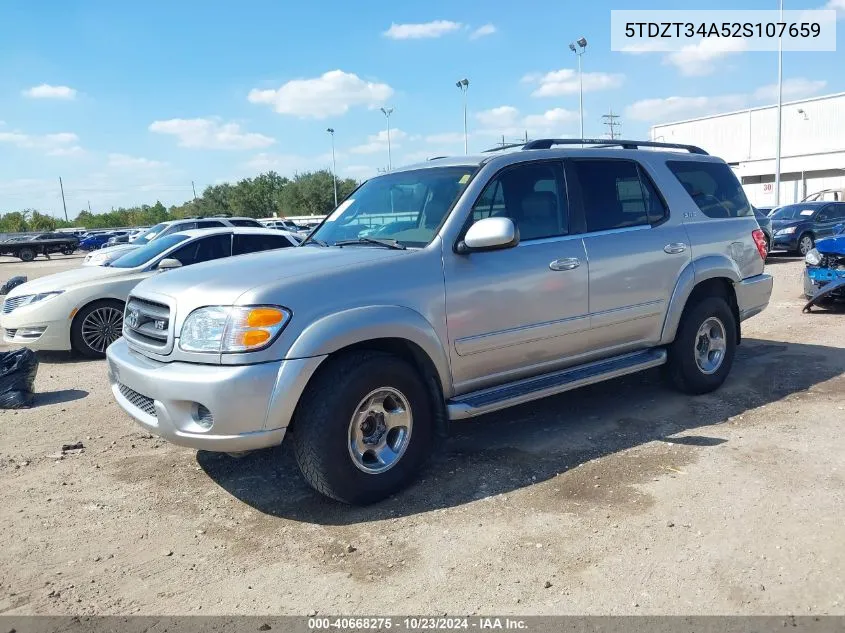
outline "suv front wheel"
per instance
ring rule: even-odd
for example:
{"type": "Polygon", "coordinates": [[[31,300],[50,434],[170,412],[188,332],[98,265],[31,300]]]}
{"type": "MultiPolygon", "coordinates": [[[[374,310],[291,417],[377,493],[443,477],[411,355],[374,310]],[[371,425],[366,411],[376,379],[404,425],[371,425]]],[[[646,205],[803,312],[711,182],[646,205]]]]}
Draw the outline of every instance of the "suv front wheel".
{"type": "Polygon", "coordinates": [[[378,501],[400,490],[412,480],[431,451],[433,439],[433,419],[432,404],[425,385],[415,368],[396,356],[380,352],[349,352],[326,362],[306,389],[298,405],[294,419],[293,440],[295,455],[302,474],[311,486],[323,494],[345,503],[366,504],[378,501]]]}
{"type": "Polygon", "coordinates": [[[681,391],[691,394],[702,394],[710,392],[721,386],[731,369],[736,349],[736,322],[733,312],[725,299],[720,296],[711,296],[702,299],[685,310],[675,340],[669,348],[669,355],[666,367],[666,374],[672,384],[681,391]]]}

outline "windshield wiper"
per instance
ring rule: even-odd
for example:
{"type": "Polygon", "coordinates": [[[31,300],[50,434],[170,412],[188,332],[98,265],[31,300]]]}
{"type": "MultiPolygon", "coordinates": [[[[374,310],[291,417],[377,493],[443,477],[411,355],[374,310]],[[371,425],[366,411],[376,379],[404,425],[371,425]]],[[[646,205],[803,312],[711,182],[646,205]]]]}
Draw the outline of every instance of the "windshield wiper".
{"type": "Polygon", "coordinates": [[[406,250],[406,246],[393,239],[387,239],[367,237],[360,237],[353,240],[346,240],[335,242],[333,246],[339,246],[359,244],[371,244],[383,246],[391,249],[402,250],[406,250]]]}
{"type": "Polygon", "coordinates": [[[315,244],[322,247],[328,247],[329,245],[325,241],[315,238],[308,236],[299,246],[304,246],[310,244],[315,244]]]}

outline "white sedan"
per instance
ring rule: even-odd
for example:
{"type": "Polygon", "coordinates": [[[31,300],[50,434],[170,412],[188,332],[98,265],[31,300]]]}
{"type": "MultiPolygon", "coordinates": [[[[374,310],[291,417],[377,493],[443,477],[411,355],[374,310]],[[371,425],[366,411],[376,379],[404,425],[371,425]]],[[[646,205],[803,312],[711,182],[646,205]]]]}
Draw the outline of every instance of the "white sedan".
{"type": "Polygon", "coordinates": [[[164,236],[144,246],[130,251],[108,265],[81,268],[39,278],[16,287],[6,296],[0,315],[0,326],[4,331],[4,343],[25,345],[33,349],[56,350],[72,350],[89,357],[103,357],[108,346],[121,336],[124,305],[129,292],[142,280],[170,269],[226,257],[298,245],[298,241],[290,235],[279,230],[232,227],[216,229],[196,229],[164,236]]]}

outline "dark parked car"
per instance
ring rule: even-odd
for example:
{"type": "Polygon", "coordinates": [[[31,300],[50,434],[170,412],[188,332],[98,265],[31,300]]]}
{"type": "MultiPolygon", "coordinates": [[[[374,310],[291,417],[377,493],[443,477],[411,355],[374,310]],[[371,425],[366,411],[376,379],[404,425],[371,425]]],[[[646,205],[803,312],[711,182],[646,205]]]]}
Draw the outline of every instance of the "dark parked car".
{"type": "Polygon", "coordinates": [[[105,245],[110,238],[113,237],[113,233],[102,233],[86,236],[79,244],[79,248],[84,251],[88,251],[98,249],[105,245]]]}
{"type": "Polygon", "coordinates": [[[7,255],[17,257],[26,262],[34,260],[37,255],[41,254],[47,256],[52,253],[72,254],[79,246],[79,240],[75,236],[58,233],[43,233],[37,235],[16,237],[0,243],[0,255],[7,255]]]}
{"type": "Polygon", "coordinates": [[[774,233],[773,250],[784,250],[804,256],[813,249],[816,241],[834,235],[834,228],[845,221],[845,202],[836,202],[814,201],[782,206],[771,215],[772,229],[774,233]]]}
{"type": "Polygon", "coordinates": [[[759,208],[753,207],[754,213],[756,217],[758,224],[763,232],[766,240],[767,253],[771,252],[773,243],[772,222],[771,218],[768,217],[767,210],[759,208]]]}

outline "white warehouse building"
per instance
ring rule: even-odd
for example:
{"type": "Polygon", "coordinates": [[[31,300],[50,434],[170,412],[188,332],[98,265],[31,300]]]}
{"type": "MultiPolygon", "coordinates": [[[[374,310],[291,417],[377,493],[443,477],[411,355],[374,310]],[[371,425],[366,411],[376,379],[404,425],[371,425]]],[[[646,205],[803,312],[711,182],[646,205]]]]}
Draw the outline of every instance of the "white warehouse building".
{"type": "MultiPolygon", "coordinates": [[[[843,199],[845,188],[845,92],[830,95],[782,103],[782,128],[780,204],[792,203],[823,190],[835,190],[825,195],[825,199],[843,199]]],[[[721,157],[732,166],[743,184],[751,203],[758,207],[775,206],[775,177],[777,106],[770,105],[671,123],[654,125],[651,129],[651,140],[698,145],[711,154],[721,157]]]]}

